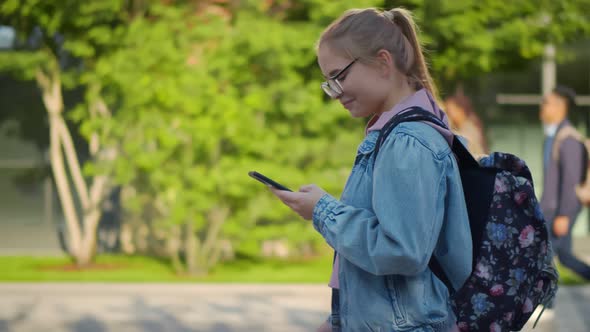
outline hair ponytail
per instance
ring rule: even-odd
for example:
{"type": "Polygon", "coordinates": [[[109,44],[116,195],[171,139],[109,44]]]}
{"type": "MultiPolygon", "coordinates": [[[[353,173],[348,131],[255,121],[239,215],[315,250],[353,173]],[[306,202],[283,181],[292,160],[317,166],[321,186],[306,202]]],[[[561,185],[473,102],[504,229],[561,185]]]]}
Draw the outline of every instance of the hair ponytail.
{"type": "Polygon", "coordinates": [[[390,13],[391,21],[398,27],[405,38],[409,42],[413,56],[413,62],[408,64],[410,68],[407,72],[407,74],[411,81],[410,83],[414,86],[427,89],[435,98],[438,98],[438,92],[429,71],[427,63],[423,54],[423,49],[418,37],[418,28],[412,16],[411,12],[403,8],[394,8],[386,13],[390,13]]]}

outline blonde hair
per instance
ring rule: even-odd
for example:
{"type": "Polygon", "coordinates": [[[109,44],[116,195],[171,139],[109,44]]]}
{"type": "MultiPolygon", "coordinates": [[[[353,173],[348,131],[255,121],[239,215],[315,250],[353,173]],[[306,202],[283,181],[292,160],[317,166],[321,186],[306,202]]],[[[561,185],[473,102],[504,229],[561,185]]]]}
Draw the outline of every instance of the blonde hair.
{"type": "Polygon", "coordinates": [[[403,8],[395,8],[388,11],[380,11],[374,8],[354,9],[347,11],[324,30],[317,44],[317,49],[326,44],[333,48],[344,52],[353,59],[357,58],[361,61],[370,62],[377,54],[379,50],[387,50],[392,54],[397,68],[400,72],[407,76],[409,84],[416,90],[426,88],[438,100],[438,93],[428,69],[421,45],[418,38],[417,27],[412,17],[411,12],[403,8]]]}

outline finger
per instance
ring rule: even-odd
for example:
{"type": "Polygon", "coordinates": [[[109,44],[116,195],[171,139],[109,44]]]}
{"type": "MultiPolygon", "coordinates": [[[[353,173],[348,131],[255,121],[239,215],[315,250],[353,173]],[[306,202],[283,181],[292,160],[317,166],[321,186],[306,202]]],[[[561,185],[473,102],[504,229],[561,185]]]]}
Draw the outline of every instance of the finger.
{"type": "Polygon", "coordinates": [[[299,188],[299,191],[302,192],[309,192],[313,190],[316,186],[313,184],[307,184],[309,185],[304,185],[299,188]]]}
{"type": "Polygon", "coordinates": [[[284,191],[279,190],[271,186],[268,186],[269,190],[278,198],[284,203],[288,205],[289,205],[287,201],[287,197],[284,196],[284,191]]]}
{"type": "Polygon", "coordinates": [[[268,186],[269,190],[276,196],[280,199],[284,201],[284,191],[279,190],[271,186],[268,186]]]}
{"type": "Polygon", "coordinates": [[[270,187],[270,190],[286,204],[291,205],[295,202],[296,202],[298,197],[297,193],[295,193],[287,191],[277,189],[273,187],[270,187]]]}

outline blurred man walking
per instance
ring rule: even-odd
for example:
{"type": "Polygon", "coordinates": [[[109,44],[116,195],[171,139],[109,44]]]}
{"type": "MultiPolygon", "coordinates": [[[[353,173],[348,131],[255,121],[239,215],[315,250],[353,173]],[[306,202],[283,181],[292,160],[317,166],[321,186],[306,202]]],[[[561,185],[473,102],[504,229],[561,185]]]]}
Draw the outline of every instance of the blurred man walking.
{"type": "Polygon", "coordinates": [[[568,114],[575,106],[575,93],[570,87],[559,86],[544,97],[541,107],[540,118],[543,123],[545,136],[543,161],[544,173],[543,194],[541,200],[541,207],[548,224],[554,250],[562,264],[586,279],[590,281],[590,266],[581,261],[572,254],[572,239],[571,232],[582,205],[575,193],[575,187],[583,181],[585,175],[587,156],[584,146],[580,141],[570,136],[558,135],[565,130],[570,130],[572,125],[568,119],[568,114]]]}

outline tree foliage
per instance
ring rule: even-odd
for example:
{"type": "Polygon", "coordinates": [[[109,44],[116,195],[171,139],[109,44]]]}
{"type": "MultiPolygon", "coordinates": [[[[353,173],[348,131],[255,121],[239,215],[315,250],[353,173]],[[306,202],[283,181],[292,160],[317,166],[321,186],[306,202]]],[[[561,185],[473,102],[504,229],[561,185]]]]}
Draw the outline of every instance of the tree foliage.
{"type": "MultiPolygon", "coordinates": [[[[49,154],[53,176],[66,222],[69,253],[79,265],[88,265],[94,256],[96,245],[96,230],[101,214],[103,201],[108,193],[110,183],[108,174],[101,174],[89,179],[84,177],[77,152],[68,126],[64,118],[65,105],[63,95],[64,87],[78,87],[89,83],[84,81],[84,71],[75,67],[77,62],[68,61],[68,56],[80,61],[86,66],[85,70],[91,70],[93,62],[105,50],[113,47],[111,41],[118,26],[117,21],[123,2],[118,0],[81,2],[75,1],[39,1],[35,0],[19,1],[7,0],[0,5],[0,16],[17,31],[18,41],[14,50],[2,54],[0,58],[0,70],[5,70],[15,73],[19,77],[36,81],[41,91],[43,103],[47,113],[50,132],[49,154]]],[[[86,118],[106,117],[110,112],[99,97],[88,101],[89,106],[86,118]]],[[[100,160],[106,157],[105,151],[100,149],[100,143],[95,139],[99,132],[94,131],[89,135],[90,153],[94,159],[100,160]]],[[[95,90],[96,82],[94,82],[89,90],[95,90]]],[[[110,159],[115,156],[111,152],[110,159]]]]}
{"type": "Polygon", "coordinates": [[[220,259],[225,243],[233,244],[230,250],[258,256],[263,240],[285,240],[294,253],[318,251],[323,241],[307,222],[302,221],[274,198],[264,187],[247,176],[247,171],[256,170],[294,188],[306,183],[316,183],[335,195],[341,190],[353,161],[355,148],[362,137],[363,122],[351,119],[337,104],[326,100],[319,87],[323,77],[317,67],[314,46],[322,30],[346,9],[356,7],[390,8],[401,5],[412,10],[419,25],[434,75],[440,82],[449,83],[501,69],[516,68],[529,59],[540,56],[545,42],[559,44],[581,38],[589,30],[588,1],[479,1],[423,0],[391,1],[253,0],[231,1],[67,1],[7,0],[0,7],[0,14],[25,37],[40,28],[42,41],[34,51],[17,50],[0,54],[0,70],[11,71],[26,79],[34,79],[35,71],[53,61],[58,63],[65,87],[83,87],[86,100],[75,108],[65,110],[91,144],[96,143],[105,151],[116,151],[117,158],[96,158],[85,166],[87,180],[102,176],[123,187],[127,221],[148,224],[160,234],[166,251],[174,258],[178,268],[196,272],[206,272],[220,259]],[[109,110],[107,116],[96,116],[97,105],[109,110]]]}

